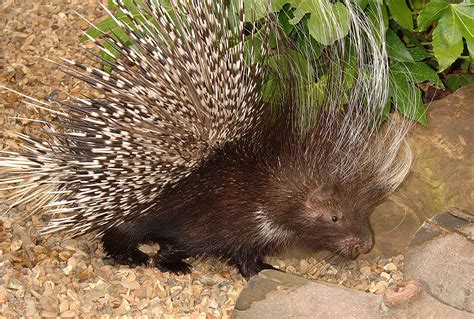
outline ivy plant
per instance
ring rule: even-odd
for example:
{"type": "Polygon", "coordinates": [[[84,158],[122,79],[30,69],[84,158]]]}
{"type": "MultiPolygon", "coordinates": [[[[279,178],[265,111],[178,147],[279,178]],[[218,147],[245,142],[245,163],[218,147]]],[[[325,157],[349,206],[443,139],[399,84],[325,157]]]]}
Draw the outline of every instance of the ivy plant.
{"type": "Polygon", "coordinates": [[[421,11],[418,16],[418,31],[426,31],[432,27],[432,44],[433,52],[439,64],[439,72],[447,68],[459,58],[461,58],[464,51],[464,44],[466,44],[471,60],[474,56],[474,3],[462,2],[464,3],[451,3],[445,0],[435,0],[427,4],[421,11]]]}

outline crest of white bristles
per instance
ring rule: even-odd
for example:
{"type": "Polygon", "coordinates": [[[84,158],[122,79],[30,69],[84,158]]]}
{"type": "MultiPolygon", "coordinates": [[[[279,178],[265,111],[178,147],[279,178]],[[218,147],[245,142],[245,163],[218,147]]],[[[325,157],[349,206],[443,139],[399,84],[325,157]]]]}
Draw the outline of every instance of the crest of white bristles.
{"type": "MultiPolygon", "coordinates": [[[[334,27],[327,29],[326,39],[341,39],[324,48],[320,57],[318,52],[313,54],[311,44],[303,49],[302,56],[316,56],[328,70],[328,78],[318,77],[317,72],[301,72],[302,69],[315,70],[308,58],[307,65],[298,60],[299,66],[289,71],[300,75],[291,77],[296,82],[295,87],[305,88],[296,91],[294,99],[295,121],[302,130],[306,139],[297,139],[293,144],[296,149],[300,148],[301,157],[293,159],[296,165],[301,167],[301,181],[316,179],[338,184],[342,187],[355,187],[360,201],[375,201],[383,198],[398,187],[407,175],[412,163],[412,153],[405,139],[407,132],[413,125],[413,121],[397,114],[388,118],[390,76],[383,20],[381,10],[373,12],[374,18],[379,23],[374,23],[361,8],[349,0],[345,0],[344,4],[348,11],[349,29],[346,37],[342,27],[334,21],[340,21],[340,16],[334,16],[333,10],[326,10],[324,5],[333,5],[327,1],[317,2],[321,20],[334,27]],[[313,90],[315,76],[321,86],[313,90]]],[[[414,95],[405,100],[416,101],[415,91],[397,92],[397,96],[414,95]]],[[[397,110],[396,100],[393,107],[397,110]]],[[[414,114],[408,117],[415,118],[414,114]]]]}
{"type": "MultiPolygon", "coordinates": [[[[118,0],[119,9],[133,22],[131,26],[109,14],[134,43],[134,49],[111,36],[106,36],[107,42],[120,52],[126,61],[118,60],[110,73],[65,59],[67,72],[86,82],[105,95],[104,99],[76,99],[63,103],[61,111],[56,111],[47,103],[30,98],[30,103],[57,114],[54,125],[45,124],[44,128],[49,137],[47,143],[24,135],[19,136],[23,141],[23,150],[17,153],[4,151],[0,161],[0,188],[9,192],[9,198],[15,202],[12,206],[28,203],[33,205],[32,214],[42,210],[53,217],[46,231],[68,230],[68,234],[75,235],[94,230],[101,232],[126,220],[131,220],[154,209],[154,205],[162,187],[185,177],[204,159],[225,143],[238,139],[248,131],[257,131],[251,127],[261,112],[261,104],[253,78],[260,72],[257,64],[251,72],[244,62],[243,30],[244,14],[230,15],[231,8],[213,0],[173,1],[171,12],[156,1],[148,1],[142,6],[138,6],[140,16],[134,16],[127,8],[123,0],[118,0]]],[[[108,54],[113,55],[106,47],[96,42],[99,49],[108,54]]]]}

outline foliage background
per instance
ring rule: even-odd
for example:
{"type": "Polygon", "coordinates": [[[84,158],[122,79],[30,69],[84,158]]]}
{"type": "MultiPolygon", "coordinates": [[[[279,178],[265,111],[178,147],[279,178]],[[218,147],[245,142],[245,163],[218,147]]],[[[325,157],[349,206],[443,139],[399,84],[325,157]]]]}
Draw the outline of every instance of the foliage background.
{"type": "MultiPolygon", "coordinates": [[[[427,126],[424,103],[436,98],[436,91],[441,90],[452,92],[460,87],[474,82],[474,5],[473,1],[423,0],[355,0],[368,15],[374,15],[374,8],[381,4],[386,45],[390,62],[390,95],[387,112],[396,98],[399,111],[427,126]],[[410,90],[413,94],[399,94],[410,90]],[[406,99],[416,98],[415,103],[406,99]]],[[[266,16],[271,14],[276,15],[285,35],[296,43],[301,39],[310,35],[315,48],[321,49],[339,39],[331,39],[327,37],[327,28],[339,28],[344,31],[348,32],[347,10],[341,0],[244,0],[246,11],[247,23],[254,26],[264,21],[266,16]],[[317,8],[322,5],[331,9],[338,20],[339,26],[329,26],[322,21],[317,8]]],[[[111,34],[128,45],[133,46],[126,33],[122,31],[110,16],[89,29],[83,40],[100,37],[104,33],[111,34]]],[[[114,1],[109,0],[108,5],[117,19],[129,23],[126,15],[117,10],[117,6],[114,1]]],[[[138,16],[137,5],[141,5],[143,0],[124,0],[130,10],[138,16]]],[[[114,53],[113,57],[104,54],[103,58],[112,63],[120,54],[104,40],[104,46],[114,53]]],[[[263,88],[263,95],[275,89],[270,78],[263,88]]],[[[315,87],[324,85],[322,76],[315,79],[315,87]]],[[[159,0],[166,8],[170,0],[159,0]]],[[[247,43],[247,49],[259,45],[255,43],[247,43]]],[[[295,56],[295,60],[309,57],[295,56]]],[[[379,23],[378,19],[373,19],[373,23],[379,23]]],[[[279,62],[271,59],[270,64],[279,62]]]]}

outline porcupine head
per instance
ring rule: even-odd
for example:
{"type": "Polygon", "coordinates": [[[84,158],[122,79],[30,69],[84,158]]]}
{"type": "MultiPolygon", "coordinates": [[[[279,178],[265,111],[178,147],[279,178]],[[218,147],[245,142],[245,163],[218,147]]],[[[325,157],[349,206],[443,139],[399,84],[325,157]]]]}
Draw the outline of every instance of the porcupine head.
{"type": "MultiPolygon", "coordinates": [[[[151,241],[160,243],[160,252],[151,260],[159,269],[180,272],[190,271],[182,259],[198,255],[216,256],[231,261],[247,277],[266,267],[262,258],[294,242],[300,242],[314,249],[325,249],[351,259],[368,251],[373,243],[368,218],[374,207],[401,183],[410,168],[411,154],[403,139],[410,125],[407,120],[385,120],[389,81],[383,26],[372,23],[356,5],[347,0],[337,6],[345,12],[342,24],[331,2],[316,1],[312,13],[324,26],[320,32],[320,45],[316,46],[301,15],[294,13],[294,27],[299,33],[298,41],[283,40],[284,46],[271,45],[267,38],[284,38],[276,23],[260,23],[244,28],[245,12],[212,1],[181,1],[173,4],[171,11],[152,0],[138,7],[139,19],[119,0],[119,10],[131,20],[130,24],[114,19],[134,44],[133,48],[113,37],[104,35],[106,42],[124,57],[112,65],[110,73],[68,60],[67,72],[88,83],[105,95],[102,99],[77,98],[61,102],[59,111],[49,103],[30,98],[32,103],[55,114],[57,120],[44,122],[44,132],[51,139],[46,143],[32,136],[18,135],[25,145],[21,152],[4,152],[0,162],[0,179],[16,205],[32,202],[32,213],[45,212],[55,217],[46,230],[78,235],[93,231],[102,239],[105,251],[117,261],[133,265],[147,263],[150,258],[138,250],[138,245],[151,241]]],[[[97,42],[98,49],[111,56],[109,49],[97,42]]]]}

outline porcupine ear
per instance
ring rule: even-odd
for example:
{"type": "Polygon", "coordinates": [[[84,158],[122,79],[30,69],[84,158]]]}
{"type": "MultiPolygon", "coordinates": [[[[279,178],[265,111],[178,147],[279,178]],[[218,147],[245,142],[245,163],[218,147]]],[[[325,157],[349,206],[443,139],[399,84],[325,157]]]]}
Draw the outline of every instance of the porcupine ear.
{"type": "MultiPolygon", "coordinates": [[[[341,3],[320,0],[306,3],[307,7],[295,9],[292,23],[301,21],[294,27],[303,38],[289,50],[284,50],[291,70],[284,76],[291,87],[291,96],[286,100],[291,109],[291,120],[294,134],[289,143],[296,152],[299,164],[307,174],[303,174],[302,178],[323,180],[333,184],[352,185],[360,197],[375,201],[382,199],[402,182],[411,166],[412,158],[410,149],[404,139],[413,122],[398,114],[387,117],[389,110],[397,111],[396,95],[391,97],[396,102],[390,107],[389,89],[392,84],[386,47],[383,17],[375,2],[371,12],[365,12],[355,2],[346,0],[341,3]],[[302,17],[304,12],[311,12],[310,17],[317,29],[310,30],[302,17]]],[[[411,95],[403,101],[416,101],[415,90],[396,93],[411,95]]],[[[417,109],[405,104],[405,111],[417,109]]],[[[416,118],[414,113],[407,117],[416,118]]]]}
{"type": "Polygon", "coordinates": [[[155,200],[164,185],[171,184],[187,175],[217,148],[250,132],[260,117],[261,105],[255,78],[260,75],[260,66],[253,63],[253,51],[246,52],[248,64],[244,63],[243,27],[245,18],[242,10],[236,14],[223,2],[211,0],[189,0],[170,1],[170,7],[163,7],[159,1],[145,1],[142,6],[135,3],[133,11],[123,0],[118,0],[120,19],[108,12],[133,44],[125,44],[123,38],[116,34],[104,34],[107,46],[95,42],[100,51],[112,56],[111,47],[123,55],[115,64],[110,64],[110,73],[65,59],[64,70],[95,88],[103,95],[103,99],[75,98],[61,103],[60,111],[53,111],[54,106],[31,98],[31,104],[51,111],[57,118],[51,122],[43,121],[44,133],[50,137],[47,143],[33,137],[20,135],[24,143],[22,152],[4,152],[0,162],[0,183],[3,190],[11,191],[8,196],[15,202],[12,206],[27,203],[34,203],[31,213],[46,212],[51,216],[63,216],[50,221],[47,231],[69,230],[68,234],[75,235],[94,230],[101,232],[126,220],[132,220],[154,208],[155,200]]]}

